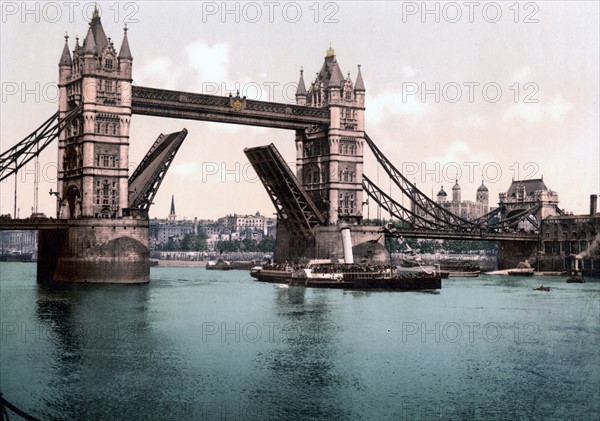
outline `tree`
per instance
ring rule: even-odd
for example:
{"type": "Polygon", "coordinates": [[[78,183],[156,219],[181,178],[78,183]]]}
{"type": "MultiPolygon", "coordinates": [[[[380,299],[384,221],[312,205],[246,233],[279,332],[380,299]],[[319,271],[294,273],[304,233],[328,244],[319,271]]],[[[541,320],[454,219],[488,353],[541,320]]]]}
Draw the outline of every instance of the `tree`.
{"type": "Polygon", "coordinates": [[[239,250],[239,242],[237,241],[223,240],[225,241],[218,241],[216,245],[216,249],[217,251],[230,252],[234,252],[239,250]]]}
{"type": "Polygon", "coordinates": [[[263,252],[274,252],[276,243],[275,239],[274,239],[270,237],[266,237],[258,243],[257,247],[258,251],[263,252]]]}

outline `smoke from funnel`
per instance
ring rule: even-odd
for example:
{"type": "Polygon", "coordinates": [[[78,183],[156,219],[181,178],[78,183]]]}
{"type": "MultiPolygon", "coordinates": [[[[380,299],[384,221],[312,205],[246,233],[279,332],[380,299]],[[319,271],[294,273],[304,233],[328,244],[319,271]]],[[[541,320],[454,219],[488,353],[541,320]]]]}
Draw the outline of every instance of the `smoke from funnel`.
{"type": "Polygon", "coordinates": [[[585,257],[592,256],[596,256],[600,255],[600,234],[597,234],[593,242],[591,243],[587,249],[580,253],[575,256],[578,259],[587,258],[585,257]]]}

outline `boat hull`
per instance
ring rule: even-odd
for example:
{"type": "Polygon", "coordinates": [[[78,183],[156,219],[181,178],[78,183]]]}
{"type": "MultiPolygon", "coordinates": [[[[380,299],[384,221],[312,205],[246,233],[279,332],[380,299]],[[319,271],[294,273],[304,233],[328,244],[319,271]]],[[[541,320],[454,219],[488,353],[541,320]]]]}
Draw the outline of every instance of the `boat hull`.
{"type": "Polygon", "coordinates": [[[477,277],[480,275],[480,271],[469,271],[461,272],[455,271],[457,272],[448,272],[448,276],[451,277],[477,277]]]}
{"type": "Polygon", "coordinates": [[[509,271],[507,272],[509,276],[513,276],[530,277],[534,275],[534,270],[532,269],[515,269],[511,270],[507,270],[509,271]]]}
{"type": "Polygon", "coordinates": [[[279,283],[319,288],[352,289],[409,290],[424,290],[441,289],[441,280],[442,278],[440,274],[428,274],[426,273],[391,277],[376,273],[335,273],[328,277],[321,274],[317,274],[308,277],[304,276],[299,276],[289,271],[275,270],[257,270],[253,269],[250,275],[261,282],[279,283]]]}
{"type": "Polygon", "coordinates": [[[426,290],[441,289],[441,276],[415,276],[413,277],[376,278],[358,278],[352,280],[352,288],[357,289],[374,289],[397,290],[426,290]]]}
{"type": "Polygon", "coordinates": [[[277,283],[282,283],[287,284],[291,283],[292,279],[292,272],[288,271],[264,270],[259,270],[261,271],[251,272],[251,276],[258,280],[262,282],[277,283]]]}

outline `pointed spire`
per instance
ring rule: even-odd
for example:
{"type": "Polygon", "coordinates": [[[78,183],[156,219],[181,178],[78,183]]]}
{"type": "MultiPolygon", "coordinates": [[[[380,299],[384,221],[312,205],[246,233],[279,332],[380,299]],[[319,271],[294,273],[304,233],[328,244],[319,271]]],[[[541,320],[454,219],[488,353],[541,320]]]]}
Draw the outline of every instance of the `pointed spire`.
{"type": "Polygon", "coordinates": [[[94,37],[91,25],[86,36],[84,40],[83,47],[83,53],[90,53],[92,54],[97,52],[96,48],[96,44],[94,38],[94,37]]]}
{"type": "Polygon", "coordinates": [[[92,26],[94,37],[98,52],[100,53],[108,43],[107,37],[105,33],[101,24],[100,19],[98,19],[96,23],[92,26]]]}
{"type": "Polygon", "coordinates": [[[69,37],[66,33],[65,37],[65,43],[59,64],[59,66],[68,66],[66,67],[72,66],[72,60],[71,55],[69,50],[68,41],[69,37]]]}
{"type": "Polygon", "coordinates": [[[360,91],[365,92],[365,87],[361,71],[361,66],[359,63],[358,68],[358,72],[355,87],[355,91],[360,91]]]}
{"type": "Polygon", "coordinates": [[[300,72],[300,78],[298,84],[296,95],[297,96],[306,95],[307,93],[303,77],[303,69],[301,69],[300,72]]]}
{"type": "Polygon", "coordinates": [[[99,20],[100,18],[99,12],[97,7],[97,3],[95,2],[94,6],[95,6],[92,17],[92,22],[93,24],[94,20],[99,20]]]}
{"type": "Polygon", "coordinates": [[[175,209],[174,199],[174,195],[172,195],[172,199],[170,212],[169,216],[174,218],[176,216],[175,209]]]}
{"type": "Polygon", "coordinates": [[[126,59],[131,60],[133,59],[130,49],[127,34],[128,29],[126,25],[125,26],[123,30],[124,30],[124,35],[119,54],[118,58],[122,59],[126,59]]]}
{"type": "Polygon", "coordinates": [[[328,87],[341,87],[343,76],[342,72],[337,63],[337,61],[336,60],[333,64],[331,78],[329,82],[328,87]]]}

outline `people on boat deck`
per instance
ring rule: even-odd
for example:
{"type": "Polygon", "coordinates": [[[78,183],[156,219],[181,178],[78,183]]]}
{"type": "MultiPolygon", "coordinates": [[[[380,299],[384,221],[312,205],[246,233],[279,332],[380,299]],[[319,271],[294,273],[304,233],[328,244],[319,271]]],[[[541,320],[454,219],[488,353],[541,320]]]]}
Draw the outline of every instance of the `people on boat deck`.
{"type": "MultiPolygon", "coordinates": [[[[311,267],[311,268],[314,273],[328,273],[351,272],[365,273],[389,271],[390,265],[351,264],[337,263],[325,263],[321,264],[317,264],[311,267]]],[[[294,271],[303,267],[301,265],[288,263],[270,263],[263,266],[264,270],[294,271]]],[[[392,266],[393,270],[397,268],[396,266],[392,266]]]]}

